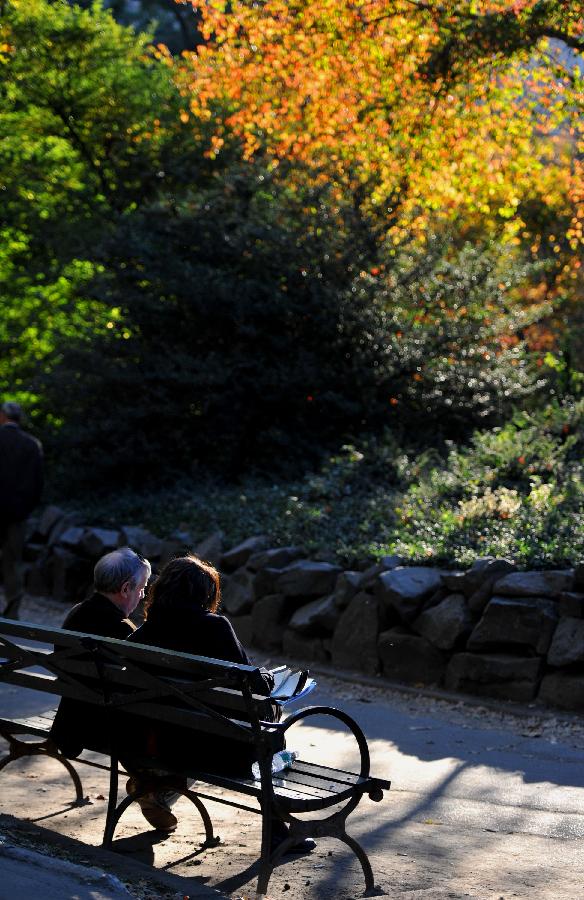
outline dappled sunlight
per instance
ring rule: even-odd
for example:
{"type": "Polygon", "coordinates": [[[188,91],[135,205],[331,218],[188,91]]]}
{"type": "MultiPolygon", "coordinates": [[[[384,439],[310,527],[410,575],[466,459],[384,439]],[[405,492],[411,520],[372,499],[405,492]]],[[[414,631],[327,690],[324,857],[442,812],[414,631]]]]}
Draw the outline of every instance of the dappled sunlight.
{"type": "MultiPolygon", "coordinates": [[[[385,828],[391,831],[410,821],[452,826],[463,823],[466,828],[482,831],[540,834],[571,839],[584,834],[581,817],[584,789],[580,753],[566,751],[561,765],[556,749],[555,782],[546,759],[546,744],[518,739],[511,741],[509,735],[486,730],[477,732],[472,742],[467,729],[447,729],[442,723],[410,724],[406,730],[395,729],[386,717],[386,731],[394,736],[394,740],[375,737],[369,740],[372,773],[392,780],[392,788],[384,801],[388,806],[385,828]]],[[[334,765],[350,768],[358,765],[358,752],[354,739],[348,734],[339,735],[322,720],[298,727],[294,734],[294,747],[308,756],[325,751],[334,765]]],[[[359,811],[351,819],[357,823],[369,814],[359,811]]],[[[377,730],[382,730],[383,717],[377,712],[377,730]]]]}
{"type": "MultiPolygon", "coordinates": [[[[582,787],[572,788],[564,770],[577,767],[557,761],[553,770],[548,755],[554,746],[513,739],[508,733],[449,726],[443,722],[411,716],[391,721],[383,704],[347,710],[370,732],[372,773],[392,780],[392,787],[379,804],[366,798],[348,820],[347,829],[369,853],[378,885],[390,896],[444,898],[453,893],[484,900],[515,895],[526,900],[574,900],[573,887],[584,874],[581,853],[576,852],[584,833],[582,787]],[[495,756],[495,743],[507,753],[504,766],[497,755],[491,766],[478,752],[495,756]],[[568,887],[563,894],[554,894],[552,886],[562,878],[568,887]]],[[[203,833],[199,817],[187,801],[180,799],[176,807],[180,825],[173,837],[160,839],[149,829],[135,805],[121,819],[114,846],[121,859],[137,860],[176,879],[176,889],[188,894],[188,886],[205,882],[236,897],[253,895],[260,838],[260,817],[232,810],[211,801],[208,806],[223,844],[213,850],[200,850],[203,833]]],[[[68,776],[51,760],[30,760],[12,765],[3,775],[3,813],[26,805],[29,819],[85,844],[100,845],[105,817],[107,773],[79,767],[90,804],[75,808],[67,807],[68,776]]],[[[320,840],[314,853],[275,868],[269,896],[279,896],[287,883],[289,900],[319,900],[330,895],[341,900],[353,900],[362,894],[362,873],[347,848],[334,839],[320,840]]],[[[315,718],[290,730],[289,745],[304,757],[351,770],[359,765],[355,738],[345,730],[337,731],[332,718],[315,718]]],[[[574,752],[566,761],[576,763],[580,755],[574,752]]]]}

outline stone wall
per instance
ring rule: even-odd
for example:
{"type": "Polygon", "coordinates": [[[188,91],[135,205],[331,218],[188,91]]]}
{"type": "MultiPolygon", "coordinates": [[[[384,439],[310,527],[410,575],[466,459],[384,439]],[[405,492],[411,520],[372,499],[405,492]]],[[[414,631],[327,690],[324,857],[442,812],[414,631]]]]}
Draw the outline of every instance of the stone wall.
{"type": "Polygon", "coordinates": [[[31,526],[26,551],[28,593],[52,596],[70,604],[83,598],[90,589],[93,565],[102,554],[118,546],[129,545],[150,559],[155,570],[175,555],[191,549],[218,566],[223,574],[223,612],[228,615],[244,644],[267,651],[417,685],[437,685],[456,691],[525,702],[537,701],[568,710],[584,710],[584,563],[567,570],[518,571],[511,560],[480,558],[466,572],[407,565],[400,557],[387,557],[363,571],[346,571],[334,564],[307,559],[299,547],[271,547],[267,536],[255,536],[225,551],[220,532],[194,547],[189,533],[177,532],[164,541],[134,525],[109,530],[81,524],[79,517],[49,506],[31,526]]]}

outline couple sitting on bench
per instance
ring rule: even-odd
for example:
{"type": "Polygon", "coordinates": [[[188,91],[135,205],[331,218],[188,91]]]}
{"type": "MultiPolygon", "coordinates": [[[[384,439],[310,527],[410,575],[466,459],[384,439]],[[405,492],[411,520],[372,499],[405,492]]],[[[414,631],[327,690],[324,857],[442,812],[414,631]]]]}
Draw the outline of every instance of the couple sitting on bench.
{"type": "MultiPolygon", "coordinates": [[[[221,599],[220,576],[214,567],[191,554],[171,560],[149,588],[144,604],[145,621],[137,630],[129,617],[144,597],[151,570],[150,562],[129,548],[121,548],[102,557],[94,568],[94,595],[72,609],[62,625],[65,629],[138,642],[142,644],[247,665],[253,665],[227,618],[217,613],[221,599]]],[[[196,742],[196,732],[173,725],[162,725],[128,715],[116,721],[116,728],[131,736],[131,750],[122,761],[130,776],[127,785],[128,795],[138,794],[147,783],[150,791],[137,799],[143,814],[152,827],[170,833],[177,827],[177,820],[171,808],[178,796],[161,777],[158,789],[150,790],[160,773],[155,768],[149,769],[132,763],[132,755],[167,760],[175,767],[184,761],[195,768],[211,773],[245,777],[251,774],[254,750],[234,741],[205,734],[196,742]]],[[[101,715],[80,701],[63,698],[50,736],[66,756],[75,758],[85,746],[98,746],[108,730],[101,715]]],[[[279,817],[273,821],[272,847],[276,847],[288,836],[288,826],[279,817]]],[[[282,711],[276,701],[266,698],[263,720],[277,722],[282,711]]],[[[309,852],[316,844],[308,837],[292,848],[292,852],[309,852]]],[[[273,675],[265,669],[261,671],[269,691],[273,686],[273,675]]]]}

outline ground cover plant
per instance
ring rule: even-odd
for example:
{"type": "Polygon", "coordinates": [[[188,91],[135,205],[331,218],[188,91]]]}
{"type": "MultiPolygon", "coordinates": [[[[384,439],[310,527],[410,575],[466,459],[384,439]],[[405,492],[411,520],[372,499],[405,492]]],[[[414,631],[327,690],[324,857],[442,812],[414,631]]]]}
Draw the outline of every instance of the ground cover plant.
{"type": "Polygon", "coordinates": [[[295,544],[316,558],[340,561],[344,566],[361,565],[385,555],[398,554],[408,561],[428,565],[469,565],[479,555],[505,556],[526,567],[570,566],[584,556],[584,483],[582,465],[584,450],[584,399],[566,398],[533,412],[516,411],[504,426],[476,431],[468,445],[457,446],[447,440],[431,449],[401,445],[390,432],[355,446],[343,446],[317,470],[296,481],[248,477],[235,484],[207,477],[181,481],[169,488],[85,498],[85,513],[108,525],[137,521],[161,535],[187,531],[195,543],[217,530],[223,531],[226,547],[255,534],[267,534],[275,545],[295,544]]]}

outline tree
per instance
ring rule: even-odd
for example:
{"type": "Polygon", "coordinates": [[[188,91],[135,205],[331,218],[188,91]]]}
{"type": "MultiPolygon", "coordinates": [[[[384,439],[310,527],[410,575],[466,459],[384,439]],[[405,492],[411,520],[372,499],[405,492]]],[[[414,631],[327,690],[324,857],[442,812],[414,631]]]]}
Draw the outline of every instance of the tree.
{"type": "MultiPolygon", "coordinates": [[[[0,273],[6,312],[0,327],[0,388],[37,405],[48,449],[65,462],[67,483],[170,476],[202,463],[233,475],[250,466],[277,468],[313,462],[326,448],[399,419],[411,428],[420,424],[458,436],[477,421],[492,421],[539,386],[522,355],[525,334],[547,307],[538,291],[521,306],[520,288],[533,288],[532,271],[521,263],[518,245],[491,243],[486,214],[466,203],[435,209],[436,199],[451,190],[419,162],[430,150],[416,138],[414,111],[404,106],[405,132],[391,131],[386,143],[372,139],[377,112],[353,133],[337,121],[282,149],[287,123],[258,145],[256,123],[236,97],[235,70],[218,72],[210,94],[200,70],[200,103],[181,96],[172,76],[188,91],[187,74],[163,47],[151,52],[147,38],[119,25],[97,5],[84,10],[61,1],[14,0],[6,8],[1,40],[0,185],[4,198],[0,273]],[[438,239],[430,239],[430,225],[448,225],[438,239]],[[421,191],[433,176],[437,183],[435,196],[421,191]],[[405,147],[411,153],[403,167],[397,152],[405,147]]],[[[424,119],[430,149],[448,140],[424,119]]],[[[470,105],[467,121],[479,121],[483,108],[470,105]]],[[[241,10],[237,4],[231,17],[216,25],[229,29],[241,10]]],[[[212,48],[200,53],[201,66],[211,63],[212,48]]],[[[530,215],[534,224],[543,211],[535,204],[530,215]]],[[[242,69],[242,97],[251,98],[242,69]]]]}
{"type": "Polygon", "coordinates": [[[437,4],[418,0],[304,0],[236,1],[232,3],[212,2],[204,5],[202,31],[208,42],[181,61],[168,59],[193,113],[195,133],[203,120],[215,123],[208,153],[219,157],[235,136],[242,142],[246,159],[260,159],[300,197],[327,186],[331,213],[352,203],[371,241],[371,266],[383,264],[388,288],[398,259],[442,232],[459,242],[501,241],[500,252],[512,259],[519,253],[545,263],[537,290],[529,279],[513,294],[519,315],[531,307],[532,325],[519,330],[534,350],[551,344],[558,353],[570,330],[580,330],[581,250],[584,240],[584,107],[584,21],[577,4],[560,0],[448,0],[437,4]]]}
{"type": "MultiPolygon", "coordinates": [[[[174,66],[197,122],[212,118],[216,128],[209,152],[217,155],[232,132],[243,141],[247,157],[265,153],[275,167],[282,159],[296,159],[310,167],[313,178],[333,179],[341,192],[361,191],[366,212],[387,221],[387,229],[397,244],[413,230],[422,233],[437,222],[479,222],[491,230],[518,236],[532,224],[522,218],[522,205],[536,187],[548,206],[572,210],[574,195],[581,198],[582,98],[584,23],[576,4],[562,0],[446,0],[440,3],[406,0],[271,0],[265,2],[212,0],[202,7],[202,32],[208,43],[174,66]],[[228,112],[223,117],[213,112],[217,102],[228,112]]],[[[581,235],[582,213],[576,215],[568,231],[573,250],[581,235]]]]}
{"type": "Polygon", "coordinates": [[[0,391],[21,398],[48,422],[60,423],[64,414],[47,407],[44,387],[71,341],[84,348],[88,366],[92,339],[123,316],[119,297],[107,306],[94,294],[93,281],[107,265],[102,248],[115,231],[118,221],[135,208],[207,177],[209,167],[180,118],[182,102],[166,68],[149,52],[148,35],[136,36],[132,29],[120,27],[96,2],[87,11],[60,0],[10,0],[3,5],[0,27],[0,190],[2,198],[2,250],[0,254],[0,281],[3,293],[3,318],[0,327],[0,391]]]}
{"type": "Polygon", "coordinates": [[[170,186],[191,181],[196,155],[180,117],[181,101],[166,69],[150,54],[148,35],[135,35],[132,29],[122,27],[96,2],[87,10],[63,2],[8,0],[0,28],[1,106],[0,127],[2,138],[0,162],[4,209],[14,209],[18,221],[34,230],[42,226],[44,242],[49,239],[51,247],[62,247],[62,226],[69,229],[73,219],[76,231],[89,216],[101,213],[105,220],[147,197],[156,196],[170,186]],[[53,242],[49,234],[57,228],[53,242]]]}

